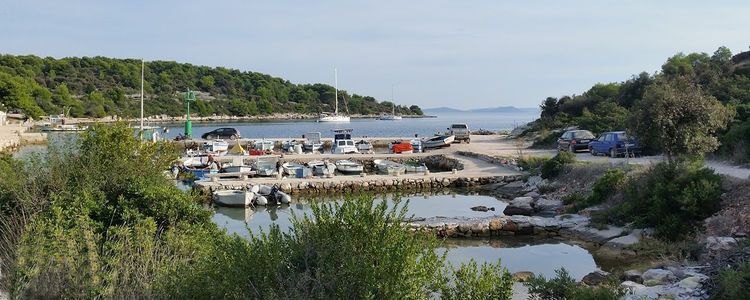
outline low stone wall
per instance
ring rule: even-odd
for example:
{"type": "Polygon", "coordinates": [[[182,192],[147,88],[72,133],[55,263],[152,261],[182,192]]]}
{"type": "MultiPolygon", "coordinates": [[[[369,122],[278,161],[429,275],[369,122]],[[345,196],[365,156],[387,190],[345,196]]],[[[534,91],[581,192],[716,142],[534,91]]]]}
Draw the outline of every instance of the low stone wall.
{"type": "MultiPolygon", "coordinates": [[[[433,155],[425,157],[418,157],[394,155],[388,157],[387,160],[393,161],[399,163],[404,163],[408,161],[417,161],[425,164],[431,172],[437,172],[452,171],[453,169],[460,170],[464,170],[464,165],[459,160],[442,155],[433,155]]],[[[378,173],[374,163],[374,159],[369,157],[360,157],[354,156],[347,159],[349,159],[363,165],[364,171],[369,174],[374,174],[378,173]]],[[[282,158],[281,162],[293,162],[303,164],[305,164],[312,159],[288,158],[282,158]]]]}

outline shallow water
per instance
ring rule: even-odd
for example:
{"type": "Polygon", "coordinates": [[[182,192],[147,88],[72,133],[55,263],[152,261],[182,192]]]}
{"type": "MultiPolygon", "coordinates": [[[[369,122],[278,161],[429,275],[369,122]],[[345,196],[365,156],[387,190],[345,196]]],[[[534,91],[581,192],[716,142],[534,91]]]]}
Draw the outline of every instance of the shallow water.
{"type": "MultiPolygon", "coordinates": [[[[477,195],[453,194],[444,195],[414,195],[401,197],[400,205],[404,205],[408,199],[408,214],[418,218],[425,218],[442,216],[451,218],[460,217],[471,218],[501,215],[506,203],[493,197],[477,195]],[[479,205],[494,207],[495,211],[482,212],[469,209],[479,205]]],[[[291,225],[292,210],[300,219],[305,213],[311,214],[312,210],[309,203],[322,200],[314,199],[295,198],[291,205],[287,205],[250,208],[215,207],[215,214],[212,220],[230,233],[236,233],[242,236],[249,236],[245,222],[252,232],[258,234],[260,229],[267,231],[271,224],[277,224],[282,231],[286,231],[291,225]]],[[[379,200],[388,199],[389,207],[393,207],[395,203],[392,195],[382,195],[375,198],[379,200]]],[[[328,200],[340,200],[340,198],[333,198],[329,197],[328,200]]]]}

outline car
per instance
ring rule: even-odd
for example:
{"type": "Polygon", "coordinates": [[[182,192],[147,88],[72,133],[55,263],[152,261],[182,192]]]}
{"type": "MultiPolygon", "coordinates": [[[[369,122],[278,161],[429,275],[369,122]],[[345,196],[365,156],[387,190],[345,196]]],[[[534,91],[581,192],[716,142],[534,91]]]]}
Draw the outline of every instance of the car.
{"type": "Polygon", "coordinates": [[[581,150],[588,150],[588,143],[596,137],[590,131],[586,130],[570,130],[564,132],[562,136],[557,140],[557,151],[566,151],[575,152],[581,150]]]}
{"type": "Polygon", "coordinates": [[[641,155],[642,149],[635,140],[630,137],[623,131],[614,131],[612,132],[605,132],[597,139],[589,143],[589,150],[592,155],[605,154],[611,157],[641,155]]]}
{"type": "Polygon", "coordinates": [[[233,140],[241,138],[241,136],[238,130],[234,128],[219,128],[212,131],[203,134],[201,139],[209,139],[207,140],[216,139],[222,139],[227,138],[233,140]]]}
{"type": "Polygon", "coordinates": [[[467,124],[462,123],[458,123],[456,124],[452,124],[451,127],[447,128],[450,132],[450,134],[455,136],[454,142],[455,141],[460,142],[465,141],[470,144],[470,139],[471,131],[468,126],[467,124]]]}

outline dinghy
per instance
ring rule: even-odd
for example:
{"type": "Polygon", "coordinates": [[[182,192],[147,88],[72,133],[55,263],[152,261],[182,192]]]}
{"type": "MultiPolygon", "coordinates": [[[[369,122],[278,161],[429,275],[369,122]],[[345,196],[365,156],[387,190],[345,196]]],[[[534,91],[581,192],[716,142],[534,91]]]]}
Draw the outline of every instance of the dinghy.
{"type": "Polygon", "coordinates": [[[455,135],[441,135],[423,139],[422,141],[422,145],[423,149],[434,148],[446,147],[451,145],[455,139],[455,135]]]}
{"type": "Polygon", "coordinates": [[[326,161],[326,162],[318,160],[314,160],[307,163],[308,167],[310,167],[314,176],[325,176],[330,174],[334,174],[336,169],[336,165],[332,163],[326,161]]]}
{"type": "Polygon", "coordinates": [[[250,206],[255,198],[256,194],[251,191],[233,190],[221,190],[213,193],[214,199],[217,204],[225,206],[236,207],[245,207],[250,206]]]}
{"type": "Polygon", "coordinates": [[[275,143],[275,142],[271,140],[267,140],[263,139],[265,140],[260,140],[256,141],[253,143],[254,149],[263,151],[272,150],[274,149],[275,143]]]}
{"type": "Polygon", "coordinates": [[[302,169],[306,168],[302,165],[298,163],[292,162],[286,162],[282,164],[282,168],[284,172],[284,174],[292,176],[295,176],[297,173],[297,169],[302,169]]]}
{"type": "Polygon", "coordinates": [[[387,160],[377,159],[373,161],[379,172],[384,173],[390,175],[398,174],[399,175],[405,173],[406,167],[402,164],[387,160]]]}
{"type": "Polygon", "coordinates": [[[272,176],[278,173],[277,165],[278,161],[278,157],[272,156],[268,156],[264,157],[259,157],[256,162],[253,162],[252,169],[258,173],[255,174],[262,176],[272,176]]]}
{"type": "Polygon", "coordinates": [[[364,154],[368,154],[373,153],[373,148],[371,142],[365,140],[361,140],[357,142],[356,141],[355,145],[358,150],[358,152],[364,154]]]}
{"type": "Polygon", "coordinates": [[[350,160],[338,160],[335,164],[338,171],[342,173],[349,174],[358,174],[362,172],[363,171],[363,167],[362,165],[357,163],[350,160]]]}
{"type": "Polygon", "coordinates": [[[406,172],[421,173],[422,173],[428,170],[425,164],[423,163],[412,161],[411,161],[403,163],[406,169],[406,172]]]}

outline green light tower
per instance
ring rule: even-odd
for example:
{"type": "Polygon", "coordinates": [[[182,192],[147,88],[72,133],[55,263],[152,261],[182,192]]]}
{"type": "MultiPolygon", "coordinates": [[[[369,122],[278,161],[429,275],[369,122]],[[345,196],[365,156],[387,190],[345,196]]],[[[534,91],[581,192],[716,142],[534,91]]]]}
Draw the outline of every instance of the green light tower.
{"type": "Polygon", "coordinates": [[[192,137],[192,125],[190,119],[190,102],[196,101],[195,100],[195,96],[193,92],[188,89],[190,88],[188,88],[185,94],[185,98],[187,105],[187,115],[185,125],[185,133],[186,139],[191,139],[192,137]]]}

